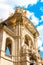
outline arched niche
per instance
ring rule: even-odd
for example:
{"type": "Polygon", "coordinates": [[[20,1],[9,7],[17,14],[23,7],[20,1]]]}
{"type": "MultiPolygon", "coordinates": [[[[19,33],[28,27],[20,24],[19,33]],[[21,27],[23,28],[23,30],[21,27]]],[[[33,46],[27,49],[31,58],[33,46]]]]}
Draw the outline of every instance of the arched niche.
{"type": "Polygon", "coordinates": [[[33,42],[31,38],[27,33],[24,37],[24,43],[29,46],[31,47],[33,44],[33,42]]]}
{"type": "Polygon", "coordinates": [[[8,37],[7,36],[6,41],[5,52],[7,55],[11,55],[12,53],[12,40],[8,37]]]}

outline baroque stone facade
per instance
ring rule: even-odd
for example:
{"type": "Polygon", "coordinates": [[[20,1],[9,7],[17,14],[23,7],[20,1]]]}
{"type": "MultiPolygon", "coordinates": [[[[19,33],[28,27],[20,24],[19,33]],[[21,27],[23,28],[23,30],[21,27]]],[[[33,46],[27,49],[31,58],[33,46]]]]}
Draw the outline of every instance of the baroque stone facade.
{"type": "Polygon", "coordinates": [[[0,65],[7,65],[5,64],[10,65],[42,65],[42,61],[41,57],[39,53],[38,46],[38,42],[37,42],[39,34],[37,30],[34,26],[32,22],[26,17],[26,13],[28,13],[24,10],[22,9],[24,8],[18,9],[20,8],[16,8],[15,13],[13,14],[6,20],[1,23],[0,24],[0,65]]]}

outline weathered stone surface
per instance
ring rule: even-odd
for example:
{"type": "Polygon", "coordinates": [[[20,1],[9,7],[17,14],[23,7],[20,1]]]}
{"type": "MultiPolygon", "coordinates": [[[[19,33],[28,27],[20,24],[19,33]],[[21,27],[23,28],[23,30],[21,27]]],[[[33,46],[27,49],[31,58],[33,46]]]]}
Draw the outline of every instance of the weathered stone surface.
{"type": "Polygon", "coordinates": [[[36,29],[30,20],[29,21],[27,17],[26,19],[26,11],[22,9],[17,8],[14,14],[7,19],[8,20],[3,21],[3,23],[1,23],[1,24],[3,28],[2,30],[1,27],[0,28],[1,29],[0,34],[0,62],[1,64],[0,65],[4,65],[2,64],[7,65],[5,64],[10,65],[37,65],[41,64],[42,65],[42,61],[41,63],[42,60],[38,51],[37,43],[38,44],[37,42],[38,38],[37,38],[39,35],[38,31],[36,29]],[[6,49],[7,47],[10,48],[11,53],[10,54],[6,54],[6,49]],[[11,44],[11,47],[8,45],[11,44]],[[8,40],[8,41],[5,40],[9,39],[8,40]]]}

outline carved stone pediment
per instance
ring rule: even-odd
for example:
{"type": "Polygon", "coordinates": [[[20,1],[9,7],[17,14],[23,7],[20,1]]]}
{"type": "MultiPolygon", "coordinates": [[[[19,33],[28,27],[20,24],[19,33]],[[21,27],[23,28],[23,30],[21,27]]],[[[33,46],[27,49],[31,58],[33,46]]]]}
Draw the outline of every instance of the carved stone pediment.
{"type": "Polygon", "coordinates": [[[8,18],[7,20],[3,21],[7,26],[8,27],[9,26],[13,26],[17,24],[19,21],[20,23],[21,24],[27,28],[33,35],[34,37],[38,37],[39,33],[38,32],[30,20],[25,16],[24,15],[26,11],[22,9],[18,9],[20,8],[16,9],[16,10],[13,15],[8,18]]]}

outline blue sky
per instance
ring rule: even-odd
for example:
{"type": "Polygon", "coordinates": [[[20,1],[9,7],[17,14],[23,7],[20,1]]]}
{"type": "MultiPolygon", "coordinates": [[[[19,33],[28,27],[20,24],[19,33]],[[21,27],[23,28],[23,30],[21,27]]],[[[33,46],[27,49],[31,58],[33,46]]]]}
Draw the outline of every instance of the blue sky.
{"type": "Polygon", "coordinates": [[[43,0],[0,0],[0,19],[4,20],[8,18],[12,12],[13,14],[16,6],[17,8],[17,6],[20,7],[24,6],[24,9],[27,10],[27,15],[26,15],[32,22],[35,26],[39,32],[40,36],[39,34],[38,43],[38,47],[40,51],[41,56],[43,59],[43,0]]]}

